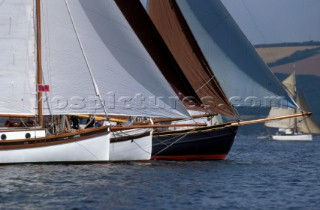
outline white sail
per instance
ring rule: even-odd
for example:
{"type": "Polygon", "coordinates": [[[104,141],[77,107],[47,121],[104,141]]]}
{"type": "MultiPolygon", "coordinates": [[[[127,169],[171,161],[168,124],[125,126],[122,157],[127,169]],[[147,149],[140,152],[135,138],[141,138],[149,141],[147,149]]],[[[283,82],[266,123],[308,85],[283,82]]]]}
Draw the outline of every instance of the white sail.
{"type": "Polygon", "coordinates": [[[28,115],[35,115],[36,93],[36,88],[35,84],[36,76],[35,38],[34,17],[34,0],[9,0],[9,1],[0,1],[0,81],[0,113],[3,114],[28,115]]]}
{"type": "Polygon", "coordinates": [[[81,113],[112,114],[164,117],[184,117],[189,115],[170,87],[122,14],[114,1],[106,0],[92,0],[88,1],[82,0],[41,0],[41,6],[43,63],[44,83],[50,85],[50,92],[46,94],[44,114],[77,114],[81,113]],[[105,108],[100,102],[105,101],[105,108]]]}
{"type": "Polygon", "coordinates": [[[295,107],[295,104],[282,87],[280,82],[278,81],[264,62],[258,55],[254,48],[247,39],[228,12],[220,1],[216,0],[175,0],[181,11],[211,68],[229,99],[234,106],[271,106],[284,106],[295,107]],[[274,98],[274,103],[270,103],[270,98],[274,98]]]}

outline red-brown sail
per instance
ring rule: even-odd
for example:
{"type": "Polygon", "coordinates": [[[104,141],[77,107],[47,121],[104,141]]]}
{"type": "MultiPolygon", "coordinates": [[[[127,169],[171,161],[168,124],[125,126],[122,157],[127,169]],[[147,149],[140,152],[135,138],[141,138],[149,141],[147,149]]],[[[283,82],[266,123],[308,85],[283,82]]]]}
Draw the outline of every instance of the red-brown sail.
{"type": "Polygon", "coordinates": [[[155,62],[167,80],[180,98],[181,99],[187,96],[190,100],[193,99],[191,102],[199,107],[202,101],[198,97],[193,88],[187,79],[166,45],[164,41],[161,37],[139,0],[115,0],[115,1],[120,9],[148,52],[155,62]]]}
{"type": "Polygon", "coordinates": [[[148,6],[150,17],[178,63],[180,67],[189,81],[204,105],[214,112],[231,116],[235,115],[234,111],[218,82],[212,72],[189,28],[175,1],[169,0],[150,0],[148,6]]]}
{"type": "Polygon", "coordinates": [[[201,53],[200,49],[190,35],[186,36],[184,31],[181,31],[182,25],[179,21],[176,11],[172,10],[169,1],[149,1],[150,5],[159,13],[164,15],[157,15],[158,19],[154,20],[158,29],[158,32],[139,0],[115,0],[118,6],[134,30],[165,77],[179,95],[186,96],[190,96],[196,101],[204,105],[203,109],[215,113],[235,116],[234,111],[224,94],[221,88],[218,84],[201,53]],[[157,26],[161,23],[161,27],[157,26]]]}

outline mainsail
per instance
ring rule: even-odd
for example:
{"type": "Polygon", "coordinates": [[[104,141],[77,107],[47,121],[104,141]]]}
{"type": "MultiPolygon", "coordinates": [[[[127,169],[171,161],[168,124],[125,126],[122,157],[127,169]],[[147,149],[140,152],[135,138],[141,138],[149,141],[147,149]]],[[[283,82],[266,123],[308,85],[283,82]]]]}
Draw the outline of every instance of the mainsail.
{"type": "MultiPolygon", "coordinates": [[[[220,1],[216,0],[203,0],[199,1],[195,0],[149,0],[148,5],[149,13],[154,23],[177,60],[182,60],[185,44],[175,44],[180,42],[181,36],[184,35],[186,39],[194,39],[199,47],[205,59],[199,60],[208,66],[200,72],[206,72],[208,76],[199,82],[200,89],[204,89],[211,85],[216,78],[231,103],[235,106],[270,106],[272,100],[276,99],[278,103],[273,103],[272,105],[295,107],[295,103],[286,92],[267,66],[258,55],[254,48],[247,39],[228,12],[220,1]]],[[[204,73],[199,73],[199,68],[189,68],[185,74],[201,75],[204,73]]],[[[190,57],[184,61],[184,66],[190,66],[190,57]]],[[[198,55],[199,49],[193,47],[192,49],[196,49],[193,53],[198,55]]]]}
{"type": "Polygon", "coordinates": [[[0,114],[27,115],[34,115],[36,112],[35,108],[37,100],[36,97],[36,52],[35,47],[34,13],[34,0],[11,0],[9,1],[2,1],[0,5],[0,88],[1,92],[0,97],[0,114]]]}
{"type": "MultiPolygon", "coordinates": [[[[297,129],[298,131],[303,133],[320,134],[320,129],[312,115],[311,117],[304,117],[285,119],[282,120],[269,122],[265,123],[266,126],[269,127],[287,129],[297,129]]],[[[291,95],[296,99],[296,102],[302,111],[306,112],[310,111],[310,109],[307,104],[302,93],[296,91],[296,79],[295,72],[294,72],[290,75],[282,82],[285,87],[290,94],[291,95]]],[[[279,108],[273,107],[271,109],[268,117],[273,117],[285,115],[289,115],[294,114],[298,112],[298,110],[290,108],[279,108]]]]}
{"type": "MultiPolygon", "coordinates": [[[[48,115],[79,114],[95,114],[132,115],[160,117],[188,117],[189,115],[176,95],[169,85],[125,18],[114,1],[104,0],[41,0],[42,63],[43,77],[43,84],[50,85],[50,91],[43,94],[43,114],[48,115]]],[[[0,72],[2,93],[0,97],[0,113],[9,114],[36,114],[36,76],[35,54],[36,50],[35,41],[35,5],[33,0],[11,0],[3,2],[0,6],[0,15],[6,17],[1,19],[4,23],[0,25],[1,30],[0,35],[1,46],[5,46],[5,49],[1,49],[0,68],[5,70],[0,72]]]]}

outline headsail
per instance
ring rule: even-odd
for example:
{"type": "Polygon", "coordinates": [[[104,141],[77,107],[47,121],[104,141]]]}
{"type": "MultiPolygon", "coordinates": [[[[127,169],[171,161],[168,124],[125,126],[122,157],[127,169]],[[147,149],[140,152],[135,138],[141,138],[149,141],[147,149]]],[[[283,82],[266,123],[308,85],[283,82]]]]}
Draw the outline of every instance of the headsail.
{"type": "Polygon", "coordinates": [[[0,97],[0,114],[27,115],[33,115],[37,113],[35,109],[37,100],[36,97],[36,69],[35,30],[34,19],[35,15],[34,2],[33,0],[12,0],[8,1],[2,1],[0,5],[0,88],[1,92],[0,97]]]}
{"type": "Polygon", "coordinates": [[[150,56],[141,43],[114,1],[104,0],[93,0],[89,1],[81,0],[42,0],[42,4],[43,66],[44,82],[51,85],[50,92],[46,94],[47,98],[44,105],[46,114],[85,114],[89,113],[123,115],[131,115],[164,117],[184,117],[188,114],[150,56]],[[101,101],[105,102],[105,107],[102,106],[101,101]]]}
{"type": "MultiPolygon", "coordinates": [[[[150,0],[148,5],[150,9],[150,14],[152,18],[159,21],[154,21],[161,34],[165,34],[172,29],[170,24],[164,26],[162,22],[169,17],[168,13],[173,13],[171,7],[180,9],[174,13],[181,12],[182,15],[199,46],[212,72],[217,78],[227,96],[233,105],[238,106],[252,106],[252,101],[254,101],[256,106],[267,106],[269,101],[275,98],[281,101],[277,105],[281,106],[286,105],[290,107],[295,107],[295,104],[282,87],[281,84],[275,77],[267,66],[258,55],[254,48],[247,39],[228,12],[220,1],[216,0],[203,0],[199,1],[195,0],[150,0]],[[165,9],[159,10],[160,6],[166,4],[165,9]]],[[[208,79],[204,85],[210,82],[208,79]]]]}

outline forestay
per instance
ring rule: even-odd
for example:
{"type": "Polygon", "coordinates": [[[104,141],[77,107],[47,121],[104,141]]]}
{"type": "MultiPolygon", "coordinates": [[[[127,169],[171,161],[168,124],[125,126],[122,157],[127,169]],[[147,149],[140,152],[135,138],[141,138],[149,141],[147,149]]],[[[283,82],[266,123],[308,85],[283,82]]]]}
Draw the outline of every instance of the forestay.
{"type": "Polygon", "coordinates": [[[170,87],[126,20],[114,1],[104,0],[42,0],[41,4],[43,64],[44,83],[50,84],[50,92],[46,94],[44,105],[46,107],[45,114],[68,114],[87,113],[123,115],[133,115],[163,117],[184,117],[189,115],[170,87]],[[100,103],[104,101],[105,107],[100,103]]]}

